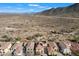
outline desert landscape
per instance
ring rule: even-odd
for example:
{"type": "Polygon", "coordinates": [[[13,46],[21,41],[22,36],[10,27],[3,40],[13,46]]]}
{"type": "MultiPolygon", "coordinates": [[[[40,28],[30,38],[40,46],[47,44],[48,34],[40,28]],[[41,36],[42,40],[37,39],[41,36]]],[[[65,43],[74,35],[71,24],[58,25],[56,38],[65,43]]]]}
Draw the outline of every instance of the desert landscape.
{"type": "Polygon", "coordinates": [[[0,14],[0,55],[3,56],[75,56],[79,55],[79,15],[78,17],[79,11],[78,13],[79,9],[79,4],[74,4],[72,5],[64,8],[60,8],[53,10],[55,9],[46,10],[39,13],[31,14],[0,14]],[[65,12],[69,12],[70,10],[70,13],[63,13],[65,12]],[[63,12],[59,12],[61,11],[63,10],[63,12]]]}

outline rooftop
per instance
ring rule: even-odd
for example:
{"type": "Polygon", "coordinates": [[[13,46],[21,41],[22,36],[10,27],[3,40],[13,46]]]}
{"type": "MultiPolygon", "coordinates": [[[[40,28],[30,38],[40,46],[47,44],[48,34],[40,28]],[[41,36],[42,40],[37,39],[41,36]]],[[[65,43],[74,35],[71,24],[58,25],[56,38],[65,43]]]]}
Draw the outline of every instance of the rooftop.
{"type": "Polygon", "coordinates": [[[31,47],[30,48],[34,47],[34,42],[31,41],[27,43],[27,47],[31,47]]]}
{"type": "Polygon", "coordinates": [[[12,43],[10,42],[0,42],[0,49],[4,49],[8,48],[8,46],[12,43]]]}

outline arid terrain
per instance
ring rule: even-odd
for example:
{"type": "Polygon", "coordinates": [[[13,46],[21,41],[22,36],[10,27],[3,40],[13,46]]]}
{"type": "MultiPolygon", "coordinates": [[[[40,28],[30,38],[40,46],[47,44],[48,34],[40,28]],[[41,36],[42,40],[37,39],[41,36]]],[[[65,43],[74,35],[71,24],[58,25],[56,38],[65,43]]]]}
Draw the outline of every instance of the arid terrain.
{"type": "Polygon", "coordinates": [[[14,37],[18,36],[24,38],[22,37],[26,37],[31,36],[35,34],[40,33],[44,35],[47,35],[51,32],[55,33],[53,32],[55,32],[59,34],[68,33],[73,33],[77,32],[78,34],[79,24],[79,18],[68,17],[64,17],[52,16],[36,15],[0,15],[0,35],[2,40],[2,36],[7,35],[11,35],[9,36],[14,37]]]}
{"type": "MultiPolygon", "coordinates": [[[[23,51],[26,51],[26,53],[24,52],[26,54],[21,54],[21,55],[25,55],[27,54],[28,56],[31,51],[29,50],[29,53],[27,53],[27,52],[30,46],[30,49],[33,47],[36,47],[37,50],[37,47],[39,48],[38,46],[33,45],[33,42],[35,42],[35,44],[40,45],[36,43],[39,42],[41,44],[40,42],[45,41],[49,43],[45,43],[51,45],[50,41],[53,43],[51,44],[55,44],[52,42],[54,42],[58,43],[59,41],[60,46],[59,47],[63,46],[60,44],[60,42],[64,42],[62,44],[65,43],[65,45],[67,45],[66,49],[68,47],[70,47],[67,49],[71,49],[73,51],[79,52],[78,48],[76,46],[77,50],[74,49],[76,45],[79,41],[79,18],[70,17],[66,17],[52,16],[36,15],[16,14],[2,14],[4,15],[0,15],[0,42],[7,42],[5,43],[6,45],[8,41],[9,42],[13,45],[12,46],[11,49],[15,49],[17,50],[13,50],[9,52],[6,54],[1,54],[4,55],[12,55],[12,52],[17,54],[13,54],[14,55],[16,56],[17,55],[23,50],[23,51]],[[27,44],[27,45],[23,45],[23,48],[25,48],[25,46],[27,50],[24,50],[22,48],[22,44],[27,44]],[[72,44],[72,46],[68,46],[68,45],[68,44],[72,44]],[[74,40],[77,43],[73,43],[74,40]],[[17,47],[18,47],[19,44],[19,48],[17,49],[18,48],[14,48],[17,47]],[[19,41],[22,43],[17,43],[19,41]],[[29,43],[31,45],[29,46],[28,45],[29,43]],[[31,41],[31,43],[28,42],[31,41]],[[71,43],[68,43],[69,41],[71,43]],[[67,40],[68,42],[66,42],[67,40]],[[20,51],[19,53],[18,51],[20,51]],[[19,49],[21,50],[19,50],[18,49],[19,49]]],[[[62,47],[61,49],[56,51],[59,51],[55,54],[58,55],[62,55],[61,52],[58,52],[62,50],[62,47]]],[[[69,52],[67,52],[69,56],[70,55],[74,55],[73,53],[69,52]]],[[[46,45],[46,48],[48,49],[48,54],[50,51],[48,47],[48,45],[46,45]]],[[[33,55],[31,56],[35,55],[31,53],[30,56],[33,55]]],[[[45,48],[43,46],[39,46],[41,47],[45,48]]],[[[65,54],[63,51],[63,55],[65,54]]],[[[36,50],[34,49],[35,50],[33,51],[38,51],[36,50]]],[[[54,50],[53,54],[55,52],[54,50]]],[[[51,47],[53,46],[49,46],[50,47],[51,47]]],[[[57,48],[56,45],[55,47],[57,48]]],[[[55,48],[50,48],[53,49],[55,48]]],[[[41,54],[43,54],[42,52],[41,54]]],[[[48,55],[50,55],[49,53],[48,55]]],[[[77,55],[79,55],[78,53],[77,55]]]]}

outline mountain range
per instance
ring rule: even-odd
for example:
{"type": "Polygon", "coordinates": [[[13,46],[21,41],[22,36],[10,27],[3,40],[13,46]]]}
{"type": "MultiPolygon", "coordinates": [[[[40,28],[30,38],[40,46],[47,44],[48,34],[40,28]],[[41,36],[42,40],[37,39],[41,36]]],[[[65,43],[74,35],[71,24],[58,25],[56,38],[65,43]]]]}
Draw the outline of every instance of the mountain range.
{"type": "Polygon", "coordinates": [[[63,16],[67,17],[70,16],[75,17],[79,17],[79,3],[75,3],[69,6],[65,7],[52,8],[44,11],[43,11],[39,13],[36,14],[44,15],[57,16],[63,16]]]}

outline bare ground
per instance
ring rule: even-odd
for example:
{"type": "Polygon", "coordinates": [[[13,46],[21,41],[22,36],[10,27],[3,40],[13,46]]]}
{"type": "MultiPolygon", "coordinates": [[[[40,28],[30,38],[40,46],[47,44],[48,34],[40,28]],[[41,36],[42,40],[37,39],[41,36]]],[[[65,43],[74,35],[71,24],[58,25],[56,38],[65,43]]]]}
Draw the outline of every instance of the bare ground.
{"type": "Polygon", "coordinates": [[[53,16],[49,16],[37,15],[0,15],[0,37],[1,37],[6,34],[11,35],[15,37],[16,36],[20,36],[21,37],[33,35],[37,33],[39,33],[47,35],[47,33],[50,31],[54,31],[58,32],[62,33],[60,32],[65,33],[63,32],[68,33],[70,33],[76,31],[78,28],[79,30],[79,18],[64,17],[53,16]]]}

